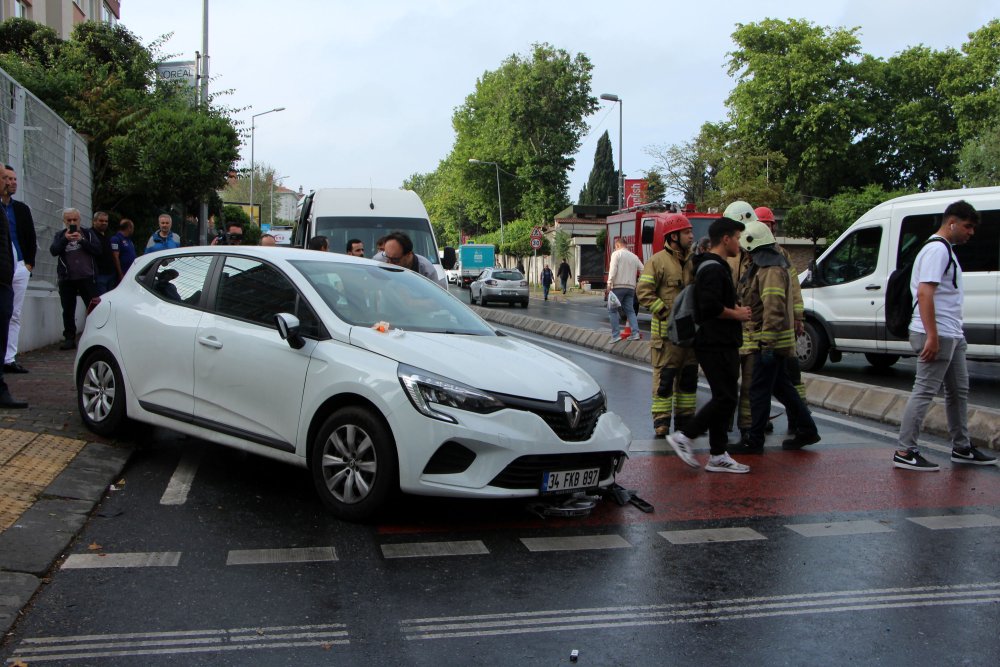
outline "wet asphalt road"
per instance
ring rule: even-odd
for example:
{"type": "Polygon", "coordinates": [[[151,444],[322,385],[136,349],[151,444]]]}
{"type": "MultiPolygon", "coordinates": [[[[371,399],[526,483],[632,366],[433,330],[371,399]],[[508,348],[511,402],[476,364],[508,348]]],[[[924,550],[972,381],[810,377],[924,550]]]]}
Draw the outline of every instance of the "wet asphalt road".
{"type": "MultiPolygon", "coordinates": [[[[816,375],[907,391],[912,389],[916,363],[914,358],[901,359],[891,368],[877,369],[869,365],[863,354],[847,353],[840,362],[828,362],[816,375]]],[[[599,292],[592,296],[572,296],[564,300],[559,292],[552,292],[549,301],[532,298],[527,315],[588,328],[610,330],[607,312],[599,292]]],[[[1000,364],[984,362],[969,362],[970,384],[970,404],[1000,409],[1000,364]]],[[[646,335],[649,331],[650,314],[641,311],[638,316],[640,328],[646,335]]],[[[468,291],[452,286],[448,289],[458,297],[468,302],[468,291]]],[[[494,305],[495,308],[507,308],[507,305],[494,305]]]]}
{"type": "Polygon", "coordinates": [[[650,436],[648,405],[650,374],[645,367],[563,344],[539,341],[583,366],[606,389],[610,405],[634,431],[633,455],[619,479],[656,506],[653,515],[602,500],[588,518],[543,520],[527,512],[523,503],[406,498],[378,525],[346,524],[329,518],[313,495],[307,472],[157,429],[126,469],[124,486],[109,494],[0,653],[7,662],[66,665],[310,665],[315,664],[472,665],[568,664],[574,648],[580,665],[915,664],[996,664],[1000,659],[995,620],[1000,612],[1000,469],[953,469],[937,440],[928,440],[928,457],[943,464],[938,474],[914,474],[890,468],[892,437],[880,425],[818,412],[823,442],[800,453],[780,450],[781,418],[764,456],[743,458],[754,470],[748,475],[718,475],[687,467],[650,436]],[[184,503],[160,504],[181,464],[194,473],[184,503]],[[467,554],[391,558],[394,548],[430,553],[426,544],[467,554]],[[127,567],[112,567],[128,554],[146,554],[127,567]]]}

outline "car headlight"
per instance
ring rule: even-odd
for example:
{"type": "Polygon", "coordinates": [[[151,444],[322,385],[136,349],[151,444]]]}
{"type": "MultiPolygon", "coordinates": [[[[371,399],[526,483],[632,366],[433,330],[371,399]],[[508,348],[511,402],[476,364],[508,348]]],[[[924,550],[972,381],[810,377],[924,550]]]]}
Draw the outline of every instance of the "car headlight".
{"type": "Polygon", "coordinates": [[[431,418],[451,423],[458,423],[454,418],[433,408],[434,404],[485,414],[505,408],[503,403],[479,389],[401,363],[398,368],[399,380],[412,404],[420,413],[431,418]]]}

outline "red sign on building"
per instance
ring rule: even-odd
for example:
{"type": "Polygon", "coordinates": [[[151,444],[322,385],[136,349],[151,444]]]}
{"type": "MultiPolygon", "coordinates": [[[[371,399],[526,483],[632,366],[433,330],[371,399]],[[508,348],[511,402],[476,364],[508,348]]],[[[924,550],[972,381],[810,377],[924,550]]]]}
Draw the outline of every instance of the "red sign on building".
{"type": "Polygon", "coordinates": [[[648,184],[646,179],[625,179],[624,184],[624,208],[629,208],[647,203],[647,188],[648,184]]]}

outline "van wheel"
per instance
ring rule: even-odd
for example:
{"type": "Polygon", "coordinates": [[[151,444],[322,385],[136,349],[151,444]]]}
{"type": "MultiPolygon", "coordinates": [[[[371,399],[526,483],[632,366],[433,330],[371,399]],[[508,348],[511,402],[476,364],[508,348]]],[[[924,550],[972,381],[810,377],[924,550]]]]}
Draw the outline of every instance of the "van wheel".
{"type": "Polygon", "coordinates": [[[350,406],[338,410],[330,415],[318,433],[310,454],[310,467],[315,487],[324,505],[339,518],[354,521],[363,521],[371,518],[384,507],[390,495],[398,489],[398,465],[394,441],[386,424],[369,409],[358,406],[350,406]]]}
{"type": "Polygon", "coordinates": [[[900,355],[880,353],[865,353],[865,357],[871,366],[877,369],[887,369],[894,365],[900,358],[900,355]]]}
{"type": "Polygon", "coordinates": [[[78,407],[82,419],[87,428],[100,435],[108,437],[120,432],[126,421],[125,404],[126,399],[122,375],[117,363],[112,354],[102,349],[90,354],[80,366],[77,379],[78,407]]]}
{"type": "Polygon", "coordinates": [[[829,343],[823,330],[813,322],[807,321],[804,325],[804,333],[796,338],[796,351],[802,371],[811,372],[820,370],[826,362],[829,350],[829,343]]]}

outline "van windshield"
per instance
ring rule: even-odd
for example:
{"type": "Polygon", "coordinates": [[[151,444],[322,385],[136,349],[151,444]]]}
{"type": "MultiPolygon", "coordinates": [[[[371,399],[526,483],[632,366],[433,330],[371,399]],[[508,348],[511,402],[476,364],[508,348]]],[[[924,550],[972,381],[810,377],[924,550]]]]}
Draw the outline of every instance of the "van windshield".
{"type": "Polygon", "coordinates": [[[356,239],[363,241],[365,252],[365,257],[370,258],[376,253],[376,240],[394,231],[401,231],[407,234],[413,243],[415,253],[421,255],[434,264],[440,264],[438,250],[434,242],[429,221],[421,218],[383,218],[361,217],[318,217],[315,223],[315,235],[327,236],[330,252],[345,253],[347,240],[356,239]]]}

